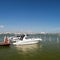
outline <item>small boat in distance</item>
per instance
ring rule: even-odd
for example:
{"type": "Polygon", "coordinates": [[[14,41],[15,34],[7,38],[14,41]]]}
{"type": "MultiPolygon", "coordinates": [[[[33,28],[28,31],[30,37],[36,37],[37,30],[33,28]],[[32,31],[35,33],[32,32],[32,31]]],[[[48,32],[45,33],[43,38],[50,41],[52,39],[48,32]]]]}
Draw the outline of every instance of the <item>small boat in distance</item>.
{"type": "Polygon", "coordinates": [[[21,35],[18,39],[17,37],[10,39],[13,43],[11,44],[15,45],[19,45],[28,44],[30,44],[38,43],[43,40],[40,38],[27,38],[27,36],[28,35],[25,34],[21,35]]]}
{"type": "Polygon", "coordinates": [[[10,44],[10,42],[7,36],[6,37],[5,35],[4,40],[3,42],[0,42],[0,46],[9,46],[10,44]]]}

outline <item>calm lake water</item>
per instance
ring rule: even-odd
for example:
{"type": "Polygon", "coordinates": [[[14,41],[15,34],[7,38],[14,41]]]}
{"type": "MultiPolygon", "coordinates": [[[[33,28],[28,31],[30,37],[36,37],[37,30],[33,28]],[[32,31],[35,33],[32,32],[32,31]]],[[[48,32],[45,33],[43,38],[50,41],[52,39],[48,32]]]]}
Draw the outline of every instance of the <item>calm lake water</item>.
{"type": "MultiPolygon", "coordinates": [[[[0,60],[60,60],[60,36],[55,34],[50,34],[42,35],[44,34],[39,35],[41,34],[38,34],[34,35],[29,35],[29,38],[35,37],[35,38],[39,37],[42,38],[43,41],[38,44],[26,45],[19,46],[15,46],[11,45],[10,47],[0,47],[0,60]]],[[[0,35],[0,41],[3,41],[3,37],[6,35],[0,35]]],[[[11,35],[7,35],[10,36],[11,36],[11,35]]],[[[12,36],[13,36],[14,35],[12,35],[12,36]]]]}

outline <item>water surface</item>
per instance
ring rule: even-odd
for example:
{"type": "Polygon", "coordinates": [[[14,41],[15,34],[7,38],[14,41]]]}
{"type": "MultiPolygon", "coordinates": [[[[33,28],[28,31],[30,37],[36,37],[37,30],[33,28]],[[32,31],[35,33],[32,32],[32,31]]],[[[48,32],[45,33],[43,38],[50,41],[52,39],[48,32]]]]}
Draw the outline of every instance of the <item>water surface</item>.
{"type": "MultiPolygon", "coordinates": [[[[40,34],[36,35],[31,36],[33,35],[28,36],[31,38],[31,37],[35,37],[35,38],[39,37],[43,39],[43,41],[38,44],[26,45],[19,46],[15,46],[11,45],[10,47],[0,47],[0,60],[60,60],[60,36],[56,35],[41,35],[43,34],[39,35],[40,34]]],[[[0,41],[3,41],[3,36],[5,35],[0,35],[0,41]]],[[[9,34],[9,36],[10,36],[10,35],[9,34]]]]}

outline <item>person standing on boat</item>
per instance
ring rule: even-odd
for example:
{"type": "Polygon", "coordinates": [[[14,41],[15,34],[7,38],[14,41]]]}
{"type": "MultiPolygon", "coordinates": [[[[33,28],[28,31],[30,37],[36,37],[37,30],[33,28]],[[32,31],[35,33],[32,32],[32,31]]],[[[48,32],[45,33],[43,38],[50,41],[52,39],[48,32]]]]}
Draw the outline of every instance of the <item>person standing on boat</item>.
{"type": "Polygon", "coordinates": [[[9,44],[11,42],[9,41],[7,36],[5,36],[4,39],[4,43],[9,44]]]}

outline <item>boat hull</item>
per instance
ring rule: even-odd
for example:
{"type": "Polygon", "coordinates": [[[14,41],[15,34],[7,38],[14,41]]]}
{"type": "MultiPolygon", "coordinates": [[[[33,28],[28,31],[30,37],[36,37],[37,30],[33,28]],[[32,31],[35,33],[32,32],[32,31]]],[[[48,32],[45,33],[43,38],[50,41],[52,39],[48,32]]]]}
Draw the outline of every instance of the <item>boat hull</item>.
{"type": "Polygon", "coordinates": [[[10,46],[10,44],[0,44],[0,46],[10,46]]]}
{"type": "Polygon", "coordinates": [[[23,41],[19,41],[12,44],[15,45],[19,45],[28,44],[32,44],[39,43],[41,41],[39,40],[27,40],[23,41]]]}

